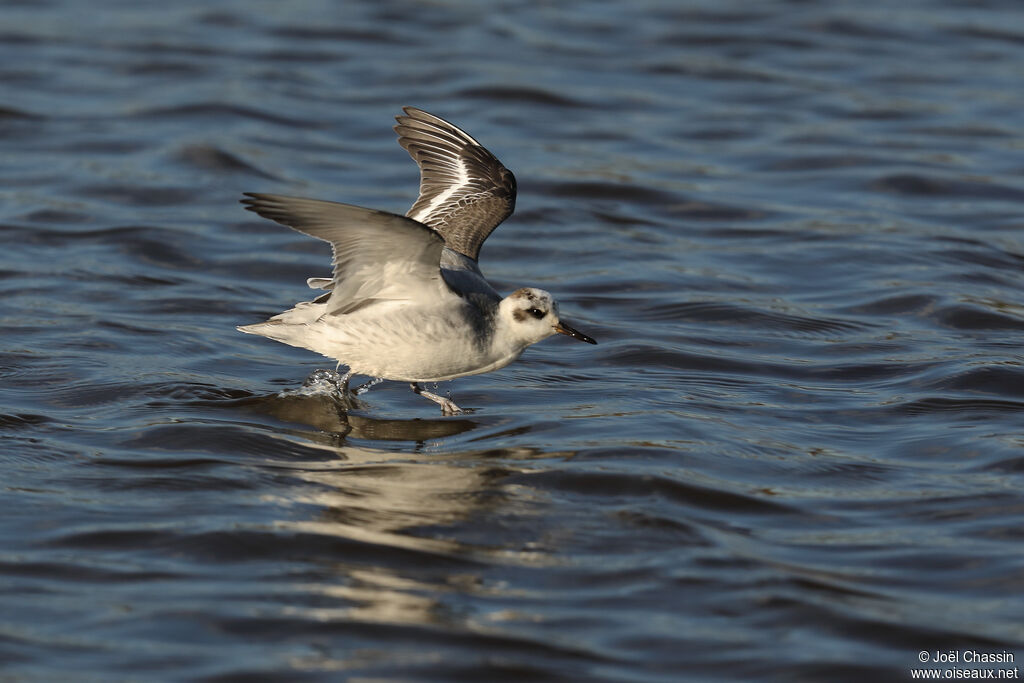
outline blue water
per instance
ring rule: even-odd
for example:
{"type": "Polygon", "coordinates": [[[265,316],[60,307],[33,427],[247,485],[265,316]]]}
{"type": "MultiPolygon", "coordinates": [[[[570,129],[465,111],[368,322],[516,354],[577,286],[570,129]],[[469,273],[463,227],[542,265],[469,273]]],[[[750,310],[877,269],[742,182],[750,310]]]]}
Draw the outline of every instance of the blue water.
{"type": "Polygon", "coordinates": [[[0,469],[0,680],[908,681],[922,651],[1011,653],[1016,663],[944,667],[1009,669],[1024,659],[1024,370],[1020,342],[1024,321],[1024,12],[1018,2],[563,2],[75,2],[9,2],[0,9],[0,469]],[[404,212],[415,198],[418,173],[389,128],[404,104],[448,117],[492,150],[519,178],[518,210],[485,244],[480,265],[501,291],[537,285],[557,296],[565,319],[600,341],[596,347],[557,337],[537,345],[507,369],[439,385],[471,414],[449,418],[400,383],[384,383],[349,404],[295,392],[327,359],[234,331],[309,298],[304,278],[329,274],[329,247],[249,214],[237,202],[245,190],[309,196],[404,212]]]}

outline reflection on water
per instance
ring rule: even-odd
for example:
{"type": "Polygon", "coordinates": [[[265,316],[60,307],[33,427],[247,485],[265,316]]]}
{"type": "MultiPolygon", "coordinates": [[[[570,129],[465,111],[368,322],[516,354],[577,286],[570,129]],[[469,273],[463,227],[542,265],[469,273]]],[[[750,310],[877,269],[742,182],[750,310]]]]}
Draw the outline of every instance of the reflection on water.
{"type": "Polygon", "coordinates": [[[313,656],[298,657],[289,662],[297,671],[359,671],[375,669],[385,662],[396,671],[437,661],[434,642],[438,633],[450,633],[471,648],[502,647],[518,658],[539,649],[555,660],[582,655],[563,652],[563,646],[542,643],[531,636],[515,637],[519,625],[546,618],[522,599],[522,594],[490,576],[492,569],[533,571],[561,564],[540,527],[531,530],[528,520],[541,512],[525,505],[533,494],[506,481],[533,468],[515,468],[515,461],[552,456],[523,448],[431,455],[427,462],[414,455],[427,441],[474,429],[473,421],[448,418],[441,420],[375,420],[336,410],[336,401],[323,396],[265,398],[259,408],[322,429],[340,425],[348,432],[293,432],[285,438],[309,442],[332,456],[309,461],[271,459],[269,466],[304,484],[278,499],[268,498],[266,503],[312,513],[273,521],[274,533],[307,540],[318,548],[314,581],[303,577],[286,588],[294,596],[283,603],[273,621],[295,619],[329,628],[387,629],[356,654],[328,649],[313,656]],[[353,440],[414,440],[412,453],[388,452],[353,444],[353,440]],[[390,643],[411,639],[406,657],[395,660],[390,643]],[[463,603],[466,598],[478,598],[482,603],[471,610],[463,603]],[[459,529],[478,529],[474,534],[458,534],[459,529]],[[516,529],[502,528],[513,518],[516,529]],[[497,534],[486,531],[495,523],[497,534]]]}
{"type": "Polygon", "coordinates": [[[406,558],[414,564],[452,562],[463,570],[445,574],[439,583],[424,583],[386,564],[368,567],[357,563],[332,562],[327,569],[334,580],[313,584],[301,583],[293,589],[312,595],[321,595],[342,607],[285,608],[284,613],[327,622],[332,620],[418,625],[453,622],[442,601],[428,597],[434,591],[481,590],[482,579],[474,565],[493,563],[541,567],[547,563],[531,539],[518,539],[516,548],[504,548],[501,543],[464,543],[454,539],[422,534],[424,530],[469,525],[508,502],[498,491],[502,481],[515,471],[507,463],[536,454],[529,449],[509,448],[487,456],[503,460],[499,468],[472,452],[436,455],[426,462],[403,452],[388,452],[355,444],[359,442],[390,441],[412,442],[411,453],[421,452],[427,443],[468,432],[478,425],[469,419],[379,419],[351,412],[365,407],[351,393],[291,391],[263,398],[246,400],[238,406],[265,413],[283,421],[317,428],[316,432],[288,430],[277,437],[315,445],[333,457],[303,463],[292,460],[278,465],[309,485],[277,502],[285,506],[302,505],[319,511],[313,519],[279,520],[274,526],[283,532],[321,537],[360,548],[359,556],[406,558]]]}
{"type": "Polygon", "coordinates": [[[289,468],[292,475],[309,483],[308,493],[300,498],[287,500],[287,504],[309,504],[320,510],[315,519],[277,522],[278,528],[289,533],[310,534],[360,547],[360,556],[374,555],[386,563],[371,566],[341,562],[332,563],[329,570],[336,580],[298,587],[303,592],[321,594],[347,606],[331,611],[316,606],[309,611],[298,610],[303,616],[317,619],[398,624],[430,624],[450,619],[443,614],[443,604],[431,595],[437,590],[451,590],[449,582],[478,582],[481,578],[466,567],[459,573],[445,576],[441,584],[425,584],[386,562],[405,557],[414,564],[427,557],[432,564],[450,558],[457,559],[456,567],[486,559],[475,548],[451,539],[419,535],[416,530],[467,522],[489,504],[484,494],[498,478],[488,467],[461,466],[457,463],[415,463],[404,457],[351,446],[337,449],[342,462],[299,469],[293,464],[289,468]]]}
{"type": "Polygon", "coordinates": [[[475,423],[468,419],[377,419],[368,414],[358,414],[355,410],[367,410],[367,406],[351,395],[341,396],[326,394],[293,395],[280,394],[258,399],[252,399],[246,402],[253,409],[275,417],[283,421],[307,425],[317,429],[320,433],[304,433],[305,438],[331,447],[345,442],[345,437],[375,441],[395,441],[421,443],[464,433],[474,428],[475,423]]]}

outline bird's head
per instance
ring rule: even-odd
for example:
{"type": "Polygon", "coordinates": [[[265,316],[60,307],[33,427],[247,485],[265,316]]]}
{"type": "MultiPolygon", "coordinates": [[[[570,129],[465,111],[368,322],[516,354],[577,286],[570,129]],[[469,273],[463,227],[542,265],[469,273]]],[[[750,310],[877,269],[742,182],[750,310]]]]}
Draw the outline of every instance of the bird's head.
{"type": "Polygon", "coordinates": [[[535,288],[524,287],[517,290],[500,302],[498,315],[514,339],[526,346],[540,341],[554,334],[559,333],[590,344],[596,344],[595,340],[573,328],[560,320],[557,304],[548,292],[535,288]]]}

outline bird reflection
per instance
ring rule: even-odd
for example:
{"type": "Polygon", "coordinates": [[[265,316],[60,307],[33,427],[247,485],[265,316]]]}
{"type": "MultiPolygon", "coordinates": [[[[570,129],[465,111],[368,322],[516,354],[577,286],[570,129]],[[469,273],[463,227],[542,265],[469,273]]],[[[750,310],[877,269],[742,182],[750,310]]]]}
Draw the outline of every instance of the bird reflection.
{"type": "Polygon", "coordinates": [[[361,407],[358,399],[350,395],[341,396],[336,394],[280,394],[251,400],[250,406],[283,421],[308,425],[320,431],[321,435],[310,435],[311,439],[322,443],[340,445],[346,437],[371,440],[420,442],[453,436],[472,430],[478,424],[469,419],[414,419],[408,420],[382,419],[353,414],[352,410],[361,407]]]}
{"type": "MultiPolygon", "coordinates": [[[[296,458],[294,448],[269,464],[278,472],[284,471],[296,485],[279,491],[281,510],[304,511],[275,521],[274,528],[308,544],[305,556],[321,568],[295,587],[304,597],[290,604],[288,613],[318,622],[430,626],[447,625],[461,620],[450,604],[453,596],[494,593],[481,569],[495,565],[539,566],[554,562],[528,523],[508,525],[509,477],[533,468],[517,468],[514,462],[553,455],[524,447],[460,452],[420,453],[425,442],[455,436],[485,425],[469,419],[385,420],[357,415],[358,398],[318,392],[312,395],[280,395],[247,399],[247,407],[285,421],[315,428],[298,430],[274,429],[270,436],[327,452],[331,457],[296,458]],[[412,442],[413,448],[404,448],[394,441],[412,442]]],[[[348,661],[320,662],[316,664],[346,668],[348,661]]],[[[522,502],[515,507],[516,518],[526,513],[522,502]]]]}
{"type": "MultiPolygon", "coordinates": [[[[276,521],[275,528],[309,539],[319,548],[312,554],[324,560],[321,580],[302,584],[302,593],[317,597],[291,607],[305,618],[322,622],[432,625],[449,624],[453,618],[448,604],[451,594],[483,590],[479,567],[507,554],[501,547],[506,539],[488,538],[485,545],[457,540],[458,529],[494,518],[504,500],[502,480],[511,473],[488,463],[486,457],[476,453],[428,455],[382,450],[346,442],[332,447],[323,434],[307,436],[337,454],[336,460],[287,463],[290,477],[308,484],[290,488],[285,506],[316,507],[312,517],[276,521]]],[[[370,420],[361,425],[349,415],[351,434],[371,432],[391,438],[414,433],[416,439],[440,434],[437,423],[452,425],[452,421],[429,421],[417,424],[370,420]]]]}

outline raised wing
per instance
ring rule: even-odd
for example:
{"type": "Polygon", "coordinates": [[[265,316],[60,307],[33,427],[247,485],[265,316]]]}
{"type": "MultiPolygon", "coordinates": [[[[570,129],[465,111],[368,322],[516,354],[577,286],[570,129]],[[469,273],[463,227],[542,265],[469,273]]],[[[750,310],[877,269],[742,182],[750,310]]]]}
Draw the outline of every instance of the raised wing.
{"type": "Polygon", "coordinates": [[[513,212],[516,198],[516,183],[514,175],[493,155],[468,134],[446,121],[414,107],[404,107],[405,116],[398,116],[395,130],[399,135],[399,144],[407,150],[421,170],[420,195],[406,216],[432,228],[442,235],[448,247],[475,260],[484,241],[495,228],[513,212]]]}
{"type": "Polygon", "coordinates": [[[333,250],[333,282],[327,303],[328,313],[345,314],[379,301],[437,301],[438,292],[454,296],[442,278],[439,265],[444,242],[435,231],[420,223],[402,216],[351,205],[318,200],[259,193],[246,193],[247,199],[241,200],[248,210],[305,234],[329,242],[333,250]]]}

